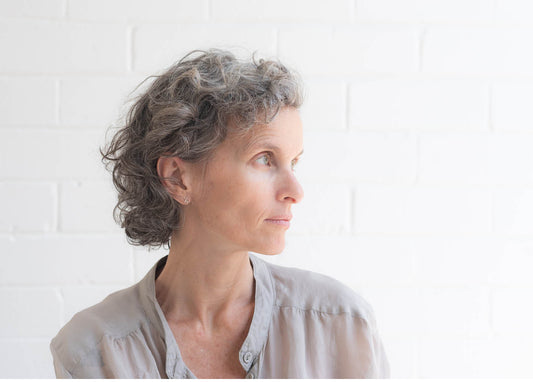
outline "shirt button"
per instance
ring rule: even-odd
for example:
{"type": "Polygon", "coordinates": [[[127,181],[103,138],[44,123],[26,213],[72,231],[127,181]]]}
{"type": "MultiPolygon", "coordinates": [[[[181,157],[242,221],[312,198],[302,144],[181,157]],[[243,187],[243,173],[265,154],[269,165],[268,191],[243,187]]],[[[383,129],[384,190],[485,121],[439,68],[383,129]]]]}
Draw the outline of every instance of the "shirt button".
{"type": "Polygon", "coordinates": [[[243,357],[243,361],[246,363],[250,363],[252,361],[253,355],[251,352],[246,352],[243,357]]]}
{"type": "Polygon", "coordinates": [[[250,373],[246,375],[246,379],[254,379],[255,377],[253,373],[250,373]]]}

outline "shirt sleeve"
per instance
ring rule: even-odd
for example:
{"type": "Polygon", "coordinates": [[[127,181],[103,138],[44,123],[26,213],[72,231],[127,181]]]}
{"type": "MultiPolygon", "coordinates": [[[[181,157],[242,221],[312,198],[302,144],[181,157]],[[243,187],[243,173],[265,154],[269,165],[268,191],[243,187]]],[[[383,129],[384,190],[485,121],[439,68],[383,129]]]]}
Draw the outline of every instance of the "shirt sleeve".
{"type": "MultiPolygon", "coordinates": [[[[390,369],[382,341],[376,329],[375,323],[372,319],[368,320],[360,317],[352,317],[353,325],[348,325],[345,330],[344,336],[347,342],[342,346],[344,359],[343,365],[345,366],[348,375],[366,379],[373,379],[390,378],[390,369]]],[[[342,343],[341,337],[339,336],[340,343],[342,343]]]]}
{"type": "Polygon", "coordinates": [[[364,374],[366,378],[381,379],[390,378],[390,366],[381,337],[379,333],[374,311],[371,305],[365,300],[358,296],[360,308],[359,313],[353,316],[355,323],[353,327],[355,336],[356,348],[364,349],[363,354],[366,353],[368,355],[359,358],[366,367],[364,374]]]}
{"type": "Polygon", "coordinates": [[[73,377],[71,373],[66,369],[52,345],[50,348],[53,358],[53,362],[55,373],[57,379],[72,379],[73,377]]]}
{"type": "Polygon", "coordinates": [[[373,374],[374,374],[373,378],[379,378],[381,379],[386,378],[390,378],[390,367],[385,351],[382,341],[378,334],[376,328],[373,331],[372,337],[374,353],[374,365],[375,363],[373,374]]]}

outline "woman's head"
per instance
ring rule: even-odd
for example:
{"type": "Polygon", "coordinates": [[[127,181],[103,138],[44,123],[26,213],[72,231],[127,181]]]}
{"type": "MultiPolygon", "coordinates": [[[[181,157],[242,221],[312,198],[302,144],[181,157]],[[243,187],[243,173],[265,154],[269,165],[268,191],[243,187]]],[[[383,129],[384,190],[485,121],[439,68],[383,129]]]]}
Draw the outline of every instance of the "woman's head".
{"type": "Polygon", "coordinates": [[[278,61],[254,60],[238,60],[229,52],[218,50],[194,51],[157,77],[149,87],[134,103],[126,119],[126,123],[114,136],[111,142],[102,152],[104,160],[112,169],[114,184],[118,191],[118,201],[115,211],[115,217],[125,229],[130,242],[134,244],[156,246],[167,244],[172,233],[181,227],[185,204],[176,193],[168,189],[174,187],[183,190],[185,186],[179,176],[163,179],[158,171],[159,158],[179,158],[180,163],[206,170],[216,150],[230,135],[233,142],[246,142],[259,130],[273,120],[281,110],[297,109],[302,101],[301,91],[297,77],[278,61]]]}

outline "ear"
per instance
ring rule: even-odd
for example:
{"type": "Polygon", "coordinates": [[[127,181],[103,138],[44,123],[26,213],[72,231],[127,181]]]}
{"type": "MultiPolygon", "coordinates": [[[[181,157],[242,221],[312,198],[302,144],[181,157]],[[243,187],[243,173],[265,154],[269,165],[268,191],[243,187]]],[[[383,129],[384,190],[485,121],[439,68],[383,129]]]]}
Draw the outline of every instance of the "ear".
{"type": "Polygon", "coordinates": [[[157,172],[161,182],[165,188],[174,199],[183,205],[187,205],[190,201],[190,183],[189,178],[190,172],[186,162],[175,156],[161,156],[157,162],[157,172]]]}

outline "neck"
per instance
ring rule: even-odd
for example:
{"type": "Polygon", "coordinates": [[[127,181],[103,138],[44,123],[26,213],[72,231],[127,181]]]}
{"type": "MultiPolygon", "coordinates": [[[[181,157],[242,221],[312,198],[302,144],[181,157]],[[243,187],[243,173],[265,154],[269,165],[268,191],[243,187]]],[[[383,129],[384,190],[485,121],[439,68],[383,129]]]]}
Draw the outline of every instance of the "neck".
{"type": "Polygon", "coordinates": [[[172,236],[170,250],[166,265],[156,281],[156,293],[157,299],[168,321],[176,323],[185,322],[199,324],[206,333],[230,325],[229,321],[239,312],[249,308],[254,301],[254,285],[253,272],[247,251],[235,251],[223,250],[220,246],[210,245],[209,240],[194,240],[188,239],[199,236],[181,234],[172,236]]]}

